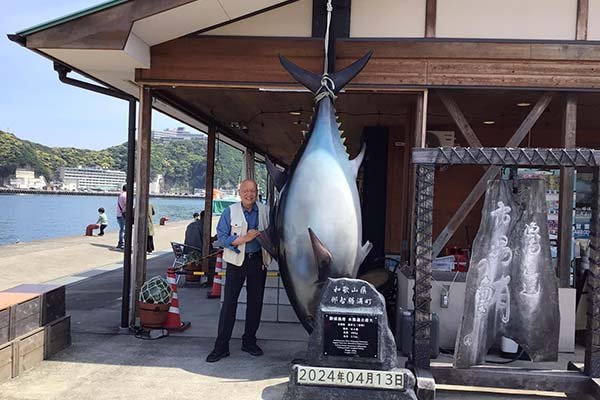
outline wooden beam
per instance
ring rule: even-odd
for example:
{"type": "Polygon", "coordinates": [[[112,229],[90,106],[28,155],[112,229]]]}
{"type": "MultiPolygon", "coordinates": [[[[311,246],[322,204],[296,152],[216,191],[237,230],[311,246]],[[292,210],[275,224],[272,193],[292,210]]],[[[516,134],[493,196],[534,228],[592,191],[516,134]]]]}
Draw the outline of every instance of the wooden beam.
{"type": "Polygon", "coordinates": [[[426,0],[426,4],[425,27],[425,38],[432,38],[436,36],[436,24],[437,4],[437,0],[426,0]]]}
{"type": "MultiPolygon", "coordinates": [[[[583,42],[547,43],[480,42],[412,39],[397,41],[358,40],[350,38],[336,40],[336,70],[340,70],[370,50],[374,50],[374,55],[363,71],[350,83],[349,87],[367,85],[374,87],[404,86],[500,87],[524,87],[556,89],[577,88],[588,90],[600,90],[600,78],[597,72],[597,66],[600,59],[600,47],[583,42]]],[[[323,69],[323,40],[316,38],[249,38],[199,36],[180,38],[151,48],[152,68],[136,71],[136,79],[139,83],[170,86],[278,88],[300,87],[280,66],[277,55],[281,53],[306,69],[319,72],[323,69]]]]}
{"type": "MultiPolygon", "coordinates": [[[[557,274],[559,278],[560,287],[570,287],[570,272],[572,255],[573,227],[573,204],[574,182],[574,167],[562,167],[560,171],[559,206],[559,216],[558,253],[557,274]]],[[[575,95],[571,93],[566,95],[565,107],[563,115],[561,142],[561,147],[566,148],[572,148],[576,147],[577,105],[577,100],[575,95]]]]}
{"type": "Polygon", "coordinates": [[[576,32],[576,40],[587,40],[588,21],[589,11],[589,0],[577,0],[577,9],[576,32]]]}
{"type": "MultiPolygon", "coordinates": [[[[205,196],[204,211],[205,213],[203,231],[203,255],[208,255],[211,251],[211,246],[212,212],[213,211],[212,202],[214,185],[215,157],[216,133],[216,126],[212,124],[208,126],[207,139],[206,171],[205,186],[205,196]]],[[[202,265],[202,270],[207,273],[209,269],[209,258],[204,258],[202,265]]]]}
{"type": "MultiPolygon", "coordinates": [[[[148,216],[150,173],[151,139],[152,97],[151,89],[143,85],[140,90],[138,133],[136,145],[137,170],[135,176],[136,180],[135,197],[135,204],[132,277],[133,291],[132,300],[133,304],[131,316],[131,325],[135,327],[138,314],[136,303],[139,296],[139,292],[146,278],[146,264],[148,229],[147,220],[148,216]]],[[[128,197],[134,194],[134,188],[128,188],[128,197]]]]}
{"type": "Polygon", "coordinates": [[[483,147],[472,128],[468,122],[466,118],[453,98],[447,93],[443,91],[438,91],[437,93],[441,100],[444,105],[448,111],[464,137],[469,145],[469,147],[483,147]]]}
{"type": "Polygon", "coordinates": [[[245,166],[244,171],[244,179],[255,179],[255,155],[254,151],[250,150],[251,149],[246,148],[244,155],[245,166]]]}
{"type": "MultiPolygon", "coordinates": [[[[441,251],[462,223],[477,202],[486,191],[488,181],[495,178],[500,171],[500,167],[491,166],[483,175],[463,202],[436,239],[433,245],[433,256],[436,257],[441,251]]],[[[505,147],[518,147],[544,111],[554,96],[550,91],[542,95],[530,112],[507,143],[505,147]]]]}

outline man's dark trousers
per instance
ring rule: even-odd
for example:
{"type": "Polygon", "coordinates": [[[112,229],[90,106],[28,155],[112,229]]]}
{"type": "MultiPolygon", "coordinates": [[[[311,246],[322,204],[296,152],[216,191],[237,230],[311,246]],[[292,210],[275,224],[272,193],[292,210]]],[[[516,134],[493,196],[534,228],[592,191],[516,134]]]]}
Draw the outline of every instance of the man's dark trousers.
{"type": "Polygon", "coordinates": [[[247,280],[247,303],[245,327],[244,334],[242,338],[243,344],[256,344],[256,333],[259,326],[262,310],[264,290],[266,278],[266,270],[262,264],[262,251],[254,253],[246,253],[242,266],[227,265],[224,295],[224,301],[221,309],[219,321],[218,334],[215,344],[215,349],[224,350],[229,350],[229,341],[231,337],[235,321],[238,298],[245,280],[247,280]]]}

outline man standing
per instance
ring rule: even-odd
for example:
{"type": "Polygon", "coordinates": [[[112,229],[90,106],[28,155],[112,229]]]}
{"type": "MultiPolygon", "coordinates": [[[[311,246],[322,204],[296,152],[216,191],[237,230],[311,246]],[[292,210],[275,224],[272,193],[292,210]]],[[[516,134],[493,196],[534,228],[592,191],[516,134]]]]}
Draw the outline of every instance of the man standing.
{"type": "Polygon", "coordinates": [[[127,191],[127,185],[122,185],[122,191],[119,196],[117,202],[116,213],[117,221],[119,226],[119,230],[118,243],[116,247],[119,249],[124,249],[125,218],[126,205],[127,191]]]}
{"type": "Polygon", "coordinates": [[[268,207],[256,201],[257,195],[257,183],[253,180],[246,180],[240,183],[239,192],[241,202],[236,203],[225,209],[220,218],[217,228],[218,240],[224,248],[223,258],[228,264],[224,293],[224,298],[219,319],[218,334],[213,351],[206,358],[206,362],[215,362],[230,355],[229,344],[235,320],[238,297],[245,281],[247,281],[247,301],[246,318],[241,350],[249,353],[254,356],[259,356],[263,354],[262,350],[256,343],[256,332],[259,326],[261,316],[264,290],[266,278],[266,269],[270,261],[269,255],[260,245],[256,239],[263,230],[267,229],[269,222],[269,216],[268,207]]]}

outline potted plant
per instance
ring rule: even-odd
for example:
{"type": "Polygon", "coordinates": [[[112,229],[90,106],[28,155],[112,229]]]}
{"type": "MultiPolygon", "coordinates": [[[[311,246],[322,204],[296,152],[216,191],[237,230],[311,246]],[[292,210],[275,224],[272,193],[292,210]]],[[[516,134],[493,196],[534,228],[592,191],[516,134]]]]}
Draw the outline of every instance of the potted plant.
{"type": "Polygon", "coordinates": [[[156,276],[145,282],[141,288],[138,302],[138,306],[140,318],[140,322],[143,327],[154,328],[160,328],[165,323],[171,303],[171,299],[173,292],[170,286],[162,276],[156,276]]]}

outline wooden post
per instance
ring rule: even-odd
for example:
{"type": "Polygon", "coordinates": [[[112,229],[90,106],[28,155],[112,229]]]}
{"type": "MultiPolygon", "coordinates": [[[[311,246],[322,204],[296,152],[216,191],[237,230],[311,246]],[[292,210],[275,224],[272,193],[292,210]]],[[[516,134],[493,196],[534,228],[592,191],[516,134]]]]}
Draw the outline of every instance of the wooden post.
{"type": "MultiPolygon", "coordinates": [[[[570,287],[570,273],[572,253],[573,227],[573,203],[574,181],[574,167],[560,167],[559,207],[558,254],[557,272],[560,287],[570,287]]],[[[561,142],[561,147],[566,148],[572,148],[576,147],[577,105],[577,100],[574,94],[570,93],[566,97],[565,107],[563,115],[561,142]]]]}
{"type": "Polygon", "coordinates": [[[425,27],[425,38],[432,38],[436,36],[436,26],[437,4],[437,0],[426,0],[426,4],[425,27]]]}
{"type": "MultiPolygon", "coordinates": [[[[433,257],[436,257],[459,227],[473,207],[485,192],[487,185],[487,181],[494,178],[500,171],[500,167],[491,166],[480,179],[452,217],[444,229],[440,232],[433,245],[433,257]]],[[[547,107],[553,97],[553,93],[548,92],[543,94],[536,104],[507,143],[505,147],[518,147],[533,126],[547,107]]]]}
{"type": "Polygon", "coordinates": [[[254,151],[249,149],[246,147],[244,154],[245,166],[245,170],[244,179],[255,179],[255,162],[254,164],[255,155],[254,151]]]}
{"type": "MultiPolygon", "coordinates": [[[[210,254],[211,248],[210,237],[211,239],[212,219],[212,203],[214,184],[214,174],[216,134],[216,126],[212,124],[209,125],[207,141],[206,171],[205,184],[205,202],[204,209],[205,213],[203,231],[203,247],[202,251],[204,256],[210,254]]],[[[209,268],[209,258],[204,258],[202,265],[202,272],[208,272],[209,268]]]]}
{"type": "MultiPolygon", "coordinates": [[[[427,116],[428,90],[426,90],[418,96],[414,113],[414,131],[411,139],[412,139],[411,147],[425,147],[427,116]]],[[[409,259],[409,265],[413,268],[415,265],[415,256],[414,252],[415,244],[415,202],[416,170],[415,166],[411,164],[409,191],[409,201],[410,207],[408,207],[409,215],[407,219],[410,223],[409,250],[410,254],[409,259]]]]}
{"type": "Polygon", "coordinates": [[[589,0],[577,0],[577,8],[576,31],[576,40],[587,40],[588,21],[589,9],[589,0]]]}
{"type": "MultiPolygon", "coordinates": [[[[135,203],[133,253],[132,284],[133,282],[132,299],[134,312],[131,315],[131,324],[136,325],[136,319],[138,315],[138,311],[136,305],[140,290],[146,278],[146,262],[148,227],[147,221],[148,215],[150,172],[151,138],[152,96],[150,87],[142,86],[140,90],[140,102],[139,113],[138,134],[136,150],[137,166],[135,196],[135,203]]],[[[134,192],[133,188],[128,188],[128,195],[132,195],[134,192]]]]}

